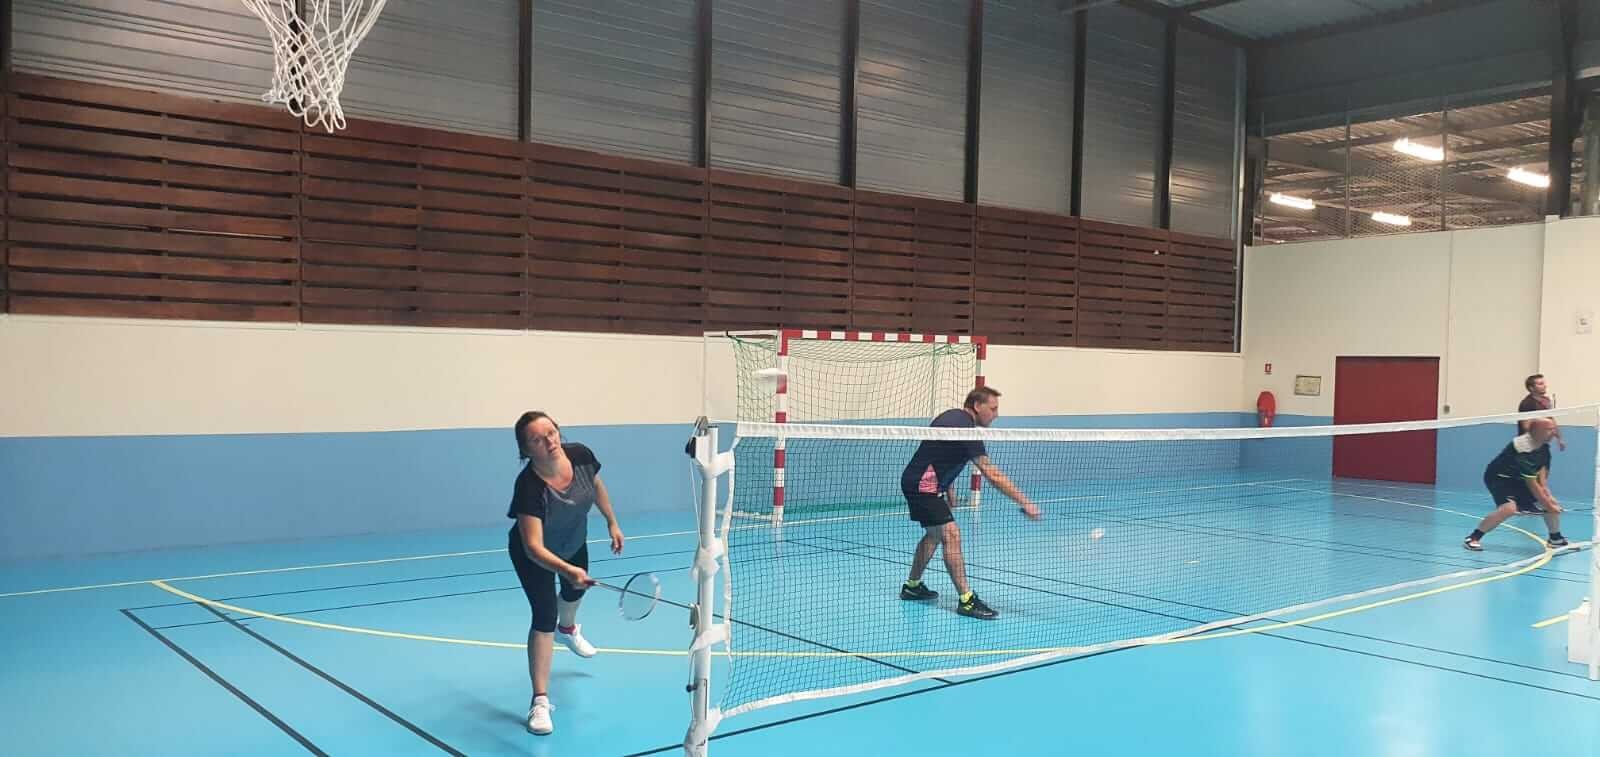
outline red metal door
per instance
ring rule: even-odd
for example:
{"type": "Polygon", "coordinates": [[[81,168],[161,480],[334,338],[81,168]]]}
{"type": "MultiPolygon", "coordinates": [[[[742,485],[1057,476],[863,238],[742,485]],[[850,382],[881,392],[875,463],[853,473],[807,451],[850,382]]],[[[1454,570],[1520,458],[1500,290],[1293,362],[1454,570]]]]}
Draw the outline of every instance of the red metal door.
{"type": "MultiPolygon", "coordinates": [[[[1339,357],[1336,362],[1334,423],[1338,425],[1437,419],[1439,360],[1434,358],[1339,357]]],[[[1333,448],[1333,474],[1340,477],[1432,484],[1436,477],[1436,430],[1335,437],[1333,448]]]]}

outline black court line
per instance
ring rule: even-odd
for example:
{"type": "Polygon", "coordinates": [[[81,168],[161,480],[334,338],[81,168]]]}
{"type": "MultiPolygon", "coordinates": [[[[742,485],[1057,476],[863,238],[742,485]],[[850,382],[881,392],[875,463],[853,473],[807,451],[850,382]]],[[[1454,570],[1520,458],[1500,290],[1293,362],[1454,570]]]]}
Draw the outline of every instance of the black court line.
{"type": "MultiPolygon", "coordinates": [[[[1462,562],[1450,563],[1416,559],[1417,553],[1390,548],[1272,533],[1244,531],[1177,521],[1171,519],[1269,508],[1281,512],[1379,520],[1424,528],[1430,525],[1413,520],[1373,514],[1337,513],[1313,509],[1294,501],[1293,489],[1279,488],[1273,491],[1254,490],[1241,494],[1236,492],[1184,500],[1193,503],[1216,502],[1218,497],[1226,497],[1230,504],[1224,507],[1140,516],[1126,508],[1074,510],[1060,512],[1060,516],[1074,520],[1093,519],[1135,527],[1152,527],[1146,524],[1160,524],[1168,530],[1204,536],[1237,539],[1277,545],[1304,548],[1449,567],[1491,567],[1498,564],[1464,558],[1462,562]],[[1262,497],[1278,497],[1290,500],[1285,502],[1259,501],[1262,497]],[[1135,517],[1116,517],[1120,513],[1135,517]],[[1238,504],[1247,500],[1255,500],[1245,504],[1238,504]]],[[[1230,488],[1269,486],[1269,483],[1244,483],[1230,488]]],[[[1459,559],[1426,552],[1426,556],[1446,560],[1459,559]]],[[[1539,576],[1546,580],[1567,580],[1552,576],[1539,576]]],[[[1308,492],[1336,496],[1336,492],[1308,492]]],[[[1137,498],[1142,495],[1131,491],[1130,496],[1137,498]]]]}
{"type": "Polygon", "coordinates": [[[318,748],[308,739],[207,666],[170,639],[144,622],[128,609],[121,609],[123,614],[197,669],[266,719],[312,754],[326,757],[327,753],[318,748]]]}
{"type": "MultiPolygon", "coordinates": [[[[1130,522],[1112,520],[1108,521],[1138,527],[1154,527],[1148,524],[1159,524],[1164,530],[1195,535],[1238,540],[1378,558],[1422,565],[1473,569],[1503,567],[1504,563],[1479,560],[1434,552],[1409,552],[1402,549],[1265,532],[1253,531],[1165,520],[1151,517],[1130,522]]],[[[1555,575],[1539,575],[1542,580],[1587,584],[1587,580],[1580,581],[1555,575]]],[[[1518,560],[1537,556],[1530,554],[1519,556],[1518,560]]],[[[1566,573],[1551,569],[1551,573],[1566,573]]]]}
{"type": "MultiPolygon", "coordinates": [[[[800,715],[785,719],[713,735],[709,739],[714,741],[833,714],[958,686],[962,686],[1016,674],[1048,668],[1072,662],[1131,650],[1139,647],[1125,647],[1047,662],[1031,666],[948,682],[938,686],[932,686],[841,706],[817,712],[800,715]]],[[[680,742],[671,745],[629,754],[624,757],[636,757],[681,751],[684,745],[680,742]]]]}
{"type": "MultiPolygon", "coordinates": [[[[1438,506],[1421,503],[1409,503],[1402,500],[1348,492],[1299,489],[1283,486],[1274,481],[1244,482],[1226,488],[1265,487],[1274,491],[1255,490],[1247,493],[1234,493],[1230,501],[1241,502],[1259,497],[1276,496],[1290,500],[1278,502],[1252,502],[1248,504],[1128,518],[1106,518],[1112,522],[1136,525],[1140,522],[1156,522],[1189,526],[1193,528],[1208,528],[1204,525],[1179,523],[1171,519],[1265,507],[1284,512],[1303,512],[1309,514],[1383,521],[1418,527],[1429,527],[1433,525],[1416,520],[1372,513],[1341,513],[1318,509],[1296,501],[1295,493],[1315,494],[1378,501],[1386,504],[1433,508],[1438,506]]],[[[1086,519],[1090,516],[1108,516],[1126,510],[1125,508],[1079,510],[1062,512],[1062,516],[1074,519],[1086,519]]],[[[1412,554],[1406,551],[1344,542],[1308,539],[1306,540],[1364,549],[1390,551],[1404,554],[1412,554]]],[[[1587,583],[1587,574],[1548,569],[1550,573],[1574,576],[1582,583],[1587,583]]],[[[1465,564],[1489,567],[1496,564],[1463,557],[1465,564]]],[[[1217,501],[1216,497],[1187,499],[1188,502],[1217,501]]],[[[1565,580],[1552,575],[1538,575],[1545,580],[1565,580]]],[[[1273,534],[1282,538],[1299,539],[1303,537],[1273,534]]],[[[1146,496],[1137,491],[1128,494],[1135,498],[1146,496]]],[[[1428,553],[1435,558],[1454,559],[1435,553],[1428,553]]]]}
{"type": "MultiPolygon", "coordinates": [[[[1197,605],[1113,590],[1091,585],[1043,577],[1012,570],[999,569],[968,562],[967,566],[969,578],[992,584],[1119,609],[1198,624],[1202,624],[1239,616],[1240,614],[1197,605]],[[1208,620],[1196,619],[1150,609],[1131,606],[1028,585],[1014,583],[976,574],[974,568],[1057,584],[1061,584],[1119,595],[1144,599],[1164,604],[1222,613],[1227,617],[1208,620]]],[[[871,549],[899,555],[911,555],[915,553],[900,551],[885,547],[855,542],[834,537],[820,537],[858,546],[852,549],[832,550],[836,552],[903,567],[910,567],[908,561],[862,554],[859,549],[871,549]]]]}
{"type": "Polygon", "coordinates": [[[208,606],[200,605],[207,610],[217,615],[235,628],[250,636],[281,655],[340,689],[349,695],[448,754],[458,757],[466,757],[465,753],[458,751],[419,727],[363,694],[359,691],[253,630],[248,628],[208,606]]]}
{"type": "MultiPolygon", "coordinates": [[[[1587,681],[1587,675],[1539,667],[1491,657],[1487,657],[1325,627],[1312,624],[1302,624],[1295,627],[1311,630],[1467,659],[1574,678],[1587,681]]],[[[1052,578],[1035,576],[1017,571],[997,570],[1049,582],[1063,584],[1139,598],[1172,605],[1220,613],[1230,617],[1238,617],[1248,614],[1240,611],[1204,606],[1151,596],[1119,591],[1097,586],[1052,578]]],[[[862,544],[832,537],[825,538],[900,555],[912,554],[886,547],[862,544]]],[[[1181,616],[1165,615],[1138,608],[1113,605],[1125,609],[1179,619],[1181,616]]],[[[854,550],[840,550],[851,554],[900,565],[907,563],[860,555],[854,550]]],[[[1254,618],[1251,622],[1275,623],[1283,620],[1273,617],[1254,618]]],[[[1031,587],[1017,587],[1077,599],[1083,599],[1074,595],[1058,594],[1031,587]]],[[[984,578],[980,580],[1010,586],[1015,585],[984,578]]],[[[1295,638],[1272,633],[1262,634],[1294,640],[1295,638]]],[[[1230,627],[1236,627],[1249,624],[1241,623],[1230,627]]],[[[995,570],[984,565],[985,570],[995,570]]]]}
{"type": "MultiPolygon", "coordinates": [[[[499,587],[477,590],[436,594],[418,597],[378,601],[270,614],[286,617],[307,615],[325,612],[408,603],[425,599],[440,599],[515,590],[520,588],[520,585],[507,587],[499,587]]],[[[200,605],[218,615],[223,619],[157,626],[158,630],[165,630],[213,625],[235,621],[232,616],[216,612],[214,608],[204,604],[200,605]]],[[[249,620],[255,616],[244,616],[236,620],[249,620]]],[[[602,577],[601,580],[608,580],[616,577],[602,577]]]]}
{"type": "Polygon", "coordinates": [[[1540,667],[1492,657],[1483,656],[1380,637],[1306,624],[1298,627],[1325,633],[1355,638],[1449,656],[1456,657],[1554,675],[1569,677],[1584,681],[1589,681],[1587,673],[1577,673],[1540,667]]]}
{"type": "MultiPolygon", "coordinates": [[[[822,649],[843,654],[890,668],[899,672],[918,675],[922,672],[867,655],[861,654],[737,618],[730,618],[718,613],[717,618],[748,628],[758,630],[822,649]]],[[[272,614],[286,617],[373,606],[398,604],[464,595],[516,590],[521,590],[516,586],[459,593],[420,596],[403,599],[272,614]]],[[[244,624],[208,606],[201,605],[214,614],[218,615],[222,620],[163,626],[164,629],[181,628],[229,622],[249,632],[244,624]]],[[[662,597],[659,603],[687,610],[693,609],[690,604],[678,602],[662,597]]],[[[841,551],[820,547],[813,547],[816,552],[841,551]]],[[[617,576],[606,576],[600,580],[606,580],[623,577],[632,574],[621,574],[617,576]]],[[[944,679],[934,678],[933,680],[948,683],[944,679]]]]}
{"type": "MultiPolygon", "coordinates": [[[[1266,532],[1248,531],[1169,520],[1166,515],[1132,518],[1103,517],[1101,521],[1142,528],[1156,528],[1158,524],[1164,530],[1207,537],[1237,540],[1391,560],[1419,564],[1458,568],[1489,568],[1499,566],[1504,563],[1482,562],[1470,558],[1449,556],[1433,552],[1421,553],[1383,547],[1266,532]]],[[[1417,526],[1425,525],[1413,521],[1385,518],[1381,519],[1417,526]]],[[[1540,575],[1540,579],[1573,582],[1554,575],[1540,575]]],[[[1213,514],[1242,509],[1229,507],[1208,511],[1213,514]]],[[[1192,513],[1179,513],[1176,517],[1190,517],[1192,513]]],[[[1276,505],[1267,505],[1276,509],[1283,509],[1276,505]]]]}
{"type": "MultiPolygon", "coordinates": [[[[517,590],[521,589],[519,585],[456,592],[440,593],[389,600],[382,600],[344,605],[282,612],[275,612],[269,614],[287,617],[307,615],[325,612],[408,603],[412,602],[517,590]]],[[[157,626],[159,630],[196,627],[219,624],[223,620],[209,620],[157,626]]],[[[635,574],[625,573],[610,575],[594,576],[597,580],[606,581],[630,577],[635,574]]],[[[186,601],[179,603],[149,606],[144,609],[197,604],[186,601]]],[[[377,584],[358,584],[345,587],[330,587],[326,590],[381,585],[388,582],[377,584]]],[[[254,616],[244,615],[237,619],[247,623],[259,619],[254,616]]],[[[286,595],[305,593],[305,591],[287,591],[279,594],[286,595]]],[[[661,573],[685,570],[690,568],[674,568],[669,571],[656,571],[661,573]]],[[[830,551],[826,548],[817,547],[812,552],[830,551]]],[[[731,566],[751,561],[730,561],[731,566]]],[[[421,579],[409,579],[398,583],[407,583],[421,579]]],[[[263,594],[256,597],[276,596],[272,594],[263,594]]],[[[224,599],[212,599],[219,602],[228,601],[224,599]]],[[[490,571],[496,573],[511,571],[490,571]]]]}
{"type": "MultiPolygon", "coordinates": [[[[1035,671],[1092,658],[1142,648],[1138,646],[1130,646],[1062,659],[1025,667],[959,680],[940,686],[932,686],[841,706],[713,735],[710,740],[715,741],[869,706],[907,698],[953,687],[988,681],[1008,676],[1035,671]]],[[[1344,652],[1507,684],[1592,700],[1600,701],[1600,697],[1568,691],[1510,679],[1476,673],[1449,667],[1383,655],[1336,645],[1308,641],[1270,632],[1261,632],[1256,635],[1344,652]]],[[[681,751],[684,745],[680,742],[644,751],[630,753],[624,757],[640,757],[681,751]]]]}

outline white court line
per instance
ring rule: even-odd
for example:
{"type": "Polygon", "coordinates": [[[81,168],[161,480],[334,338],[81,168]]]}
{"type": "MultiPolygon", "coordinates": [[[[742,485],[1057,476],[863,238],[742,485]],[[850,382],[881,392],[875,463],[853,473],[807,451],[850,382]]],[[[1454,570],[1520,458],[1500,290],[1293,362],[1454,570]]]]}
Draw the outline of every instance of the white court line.
{"type": "MultiPolygon", "coordinates": [[[[296,572],[476,556],[503,552],[504,548],[492,549],[297,566],[174,577],[121,581],[117,582],[0,593],[0,599],[86,591],[144,585],[159,581],[167,582],[190,581],[296,572]]],[[[1046,504],[1109,498],[1114,496],[1145,495],[1268,485],[1307,480],[1299,478],[1289,478],[1255,482],[1242,482],[1143,492],[1125,492],[1115,495],[1091,495],[1043,500],[1039,502],[1046,504]]],[[[785,523],[786,528],[904,515],[900,510],[876,514],[817,519],[785,523]]],[[[628,537],[629,541],[699,534],[697,530],[689,530],[628,537]]],[[[735,527],[731,530],[771,529],[770,523],[735,527]]],[[[607,544],[609,539],[597,539],[586,542],[590,544],[607,544]]]]}
{"type": "MultiPolygon", "coordinates": [[[[119,582],[14,592],[0,594],[0,599],[7,598],[82,591],[152,584],[156,582],[188,581],[306,571],[325,569],[376,565],[503,553],[505,547],[494,549],[366,560],[230,572],[167,578],[123,581],[119,582]]],[[[692,530],[627,537],[628,541],[689,535],[694,535],[699,532],[692,530]]],[[[588,540],[587,544],[609,544],[609,539],[588,540]]]]}

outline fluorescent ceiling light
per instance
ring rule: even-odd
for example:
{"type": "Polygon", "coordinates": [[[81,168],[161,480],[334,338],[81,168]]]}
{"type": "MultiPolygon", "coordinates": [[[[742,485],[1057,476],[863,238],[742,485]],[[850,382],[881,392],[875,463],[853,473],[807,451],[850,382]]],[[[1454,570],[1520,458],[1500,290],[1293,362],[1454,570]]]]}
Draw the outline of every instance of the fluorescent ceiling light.
{"type": "Polygon", "coordinates": [[[1372,212],[1371,218],[1376,222],[1399,226],[1410,226],[1412,222],[1409,216],[1393,214],[1381,211],[1372,212]]]}
{"type": "Polygon", "coordinates": [[[1278,204],[1305,210],[1312,210],[1317,206],[1313,199],[1296,197],[1279,193],[1273,193],[1269,198],[1272,203],[1278,204]]]}
{"type": "Polygon", "coordinates": [[[1521,168],[1513,168],[1508,171],[1507,176],[1510,180],[1530,186],[1540,188],[1548,188],[1550,184],[1550,179],[1548,175],[1532,173],[1521,168]]]}
{"type": "Polygon", "coordinates": [[[1433,162],[1441,162],[1444,158],[1444,153],[1442,148],[1423,145],[1411,142],[1408,138],[1401,138],[1394,143],[1393,150],[1421,159],[1433,162]]]}

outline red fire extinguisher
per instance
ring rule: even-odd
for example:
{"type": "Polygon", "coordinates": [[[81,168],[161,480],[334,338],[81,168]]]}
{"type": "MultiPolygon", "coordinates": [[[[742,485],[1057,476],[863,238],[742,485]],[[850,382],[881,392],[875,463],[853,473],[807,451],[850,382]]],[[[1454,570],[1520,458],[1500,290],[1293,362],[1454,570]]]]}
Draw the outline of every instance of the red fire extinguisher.
{"type": "Polygon", "coordinates": [[[1258,396],[1256,404],[1258,419],[1258,427],[1272,427],[1276,411],[1275,396],[1269,391],[1262,391],[1258,396]]]}

